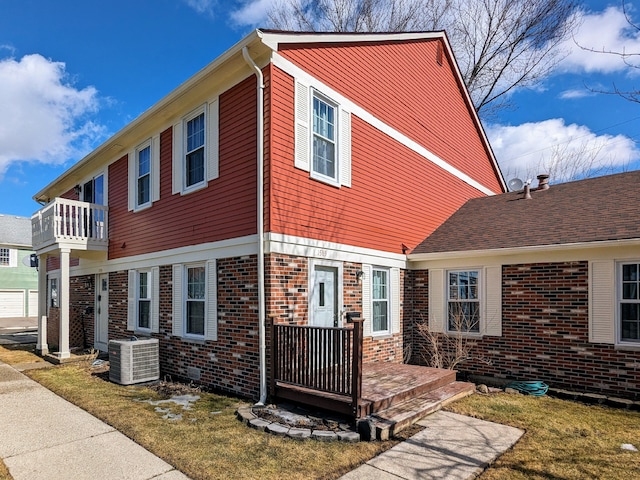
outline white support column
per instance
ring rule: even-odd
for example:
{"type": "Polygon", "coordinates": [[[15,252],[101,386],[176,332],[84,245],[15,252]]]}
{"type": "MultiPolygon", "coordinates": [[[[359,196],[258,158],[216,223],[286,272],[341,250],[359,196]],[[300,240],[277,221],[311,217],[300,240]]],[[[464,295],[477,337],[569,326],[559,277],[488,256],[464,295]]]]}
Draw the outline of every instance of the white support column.
{"type": "Polygon", "coordinates": [[[40,355],[45,355],[48,353],[47,334],[47,298],[48,294],[47,275],[47,255],[43,254],[38,257],[38,334],[36,350],[40,355]]]}
{"type": "Polygon", "coordinates": [[[69,306],[70,294],[70,249],[66,248],[60,250],[60,274],[59,297],[60,301],[59,305],[60,317],[59,344],[59,351],[56,355],[60,358],[70,358],[69,338],[70,332],[70,310],[69,306]]]}

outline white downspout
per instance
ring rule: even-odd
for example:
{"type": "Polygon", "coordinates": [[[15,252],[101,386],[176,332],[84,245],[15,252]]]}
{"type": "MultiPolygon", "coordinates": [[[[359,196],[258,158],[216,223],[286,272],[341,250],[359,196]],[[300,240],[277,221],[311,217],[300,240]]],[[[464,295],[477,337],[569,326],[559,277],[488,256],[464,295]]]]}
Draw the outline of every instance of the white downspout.
{"type": "Polygon", "coordinates": [[[258,178],[257,193],[258,201],[257,205],[258,253],[258,294],[259,352],[260,397],[257,405],[265,405],[267,397],[266,341],[265,322],[265,293],[264,274],[265,270],[264,259],[264,160],[263,156],[264,102],[264,84],[262,72],[250,56],[246,45],[242,50],[243,57],[249,66],[255,71],[257,78],[257,98],[258,109],[257,118],[257,160],[258,178]]]}

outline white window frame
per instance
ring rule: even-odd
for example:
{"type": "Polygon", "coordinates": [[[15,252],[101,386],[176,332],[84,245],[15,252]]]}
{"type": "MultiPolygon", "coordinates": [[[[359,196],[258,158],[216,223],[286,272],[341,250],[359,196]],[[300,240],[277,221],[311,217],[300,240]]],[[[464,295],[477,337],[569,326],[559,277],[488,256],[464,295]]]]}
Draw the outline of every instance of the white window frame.
{"type": "Polygon", "coordinates": [[[12,251],[13,249],[5,247],[0,247],[0,267],[7,268],[8,268],[12,266],[12,251]]]}
{"type": "Polygon", "coordinates": [[[311,86],[302,79],[296,79],[295,84],[294,106],[295,110],[295,129],[294,133],[295,143],[294,166],[309,173],[310,178],[339,188],[343,186],[351,188],[351,113],[345,109],[340,103],[318,89],[311,86]],[[335,174],[332,178],[314,169],[314,139],[316,135],[314,131],[314,102],[315,98],[334,109],[334,145],[335,174]]]}
{"type": "Polygon", "coordinates": [[[154,279],[151,270],[137,270],[136,274],[135,293],[136,291],[135,304],[135,330],[145,333],[151,333],[153,324],[153,316],[155,313],[153,307],[153,283],[154,279]],[[149,312],[148,327],[144,327],[140,325],[140,305],[143,301],[149,303],[149,312]],[[146,275],[147,279],[147,296],[143,298],[141,295],[141,275],[146,275]]]}
{"type": "Polygon", "coordinates": [[[196,262],[192,262],[183,264],[175,264],[172,266],[173,304],[171,333],[174,336],[197,341],[216,341],[218,329],[217,298],[217,261],[214,259],[196,262]],[[188,334],[186,330],[186,314],[187,310],[186,303],[188,274],[187,276],[188,268],[205,267],[205,302],[204,335],[188,334]]]}
{"type": "Polygon", "coordinates": [[[189,338],[204,339],[206,335],[207,311],[207,293],[208,289],[207,280],[207,268],[205,263],[195,263],[195,264],[184,265],[183,314],[184,321],[183,324],[183,336],[189,338]],[[203,329],[202,334],[189,332],[188,329],[188,303],[197,301],[197,302],[202,303],[203,313],[203,329]],[[189,280],[189,270],[202,268],[204,278],[203,293],[203,299],[188,299],[189,280]]]}
{"type": "Polygon", "coordinates": [[[463,268],[459,269],[450,269],[446,271],[444,289],[445,287],[445,331],[449,334],[459,334],[473,336],[481,336],[483,331],[483,312],[484,308],[482,283],[483,281],[481,268],[463,268]],[[450,327],[450,303],[473,303],[477,304],[478,317],[477,326],[477,330],[459,331],[450,327]],[[473,272],[477,273],[477,280],[476,284],[477,292],[477,299],[457,299],[451,297],[450,284],[450,274],[471,273],[473,272]]]}
{"type": "Polygon", "coordinates": [[[371,271],[372,271],[370,282],[371,282],[371,310],[372,314],[371,323],[372,336],[381,335],[389,335],[391,332],[391,325],[392,321],[391,314],[391,276],[390,269],[386,268],[373,266],[371,271]],[[375,320],[374,315],[376,302],[382,302],[382,301],[386,302],[386,312],[387,328],[376,330],[375,327],[375,320]],[[384,272],[386,279],[385,291],[386,297],[385,299],[376,299],[375,296],[374,280],[376,272],[384,272]]]}
{"type": "MultiPolygon", "coordinates": [[[[615,308],[616,312],[614,316],[616,323],[615,329],[616,333],[616,344],[623,346],[627,346],[640,347],[640,339],[635,340],[631,339],[623,339],[622,316],[621,308],[623,304],[628,303],[636,304],[640,309],[640,292],[638,292],[638,299],[624,299],[624,278],[623,276],[624,266],[629,265],[635,265],[640,271],[640,260],[619,261],[616,270],[616,276],[615,287],[617,292],[615,308]]],[[[640,277],[635,282],[640,290],[640,277]]]]}
{"type": "Polygon", "coordinates": [[[219,173],[219,101],[217,97],[193,110],[183,117],[173,126],[172,183],[172,193],[185,195],[207,187],[209,182],[218,178],[219,173]],[[188,123],[200,115],[204,115],[204,137],[203,180],[187,187],[187,140],[188,123]]]}
{"type": "Polygon", "coordinates": [[[183,181],[182,188],[183,192],[188,192],[202,188],[206,185],[207,173],[207,138],[208,120],[204,106],[202,106],[183,119],[182,125],[183,130],[182,161],[182,177],[183,181]],[[187,185],[188,174],[187,169],[187,159],[189,154],[202,148],[202,179],[190,185],[187,185]],[[197,148],[190,151],[188,148],[188,124],[201,116],[204,124],[202,132],[203,138],[203,144],[197,148]]]}
{"type": "Polygon", "coordinates": [[[311,147],[310,174],[311,178],[336,186],[340,185],[339,177],[340,171],[339,148],[339,116],[340,116],[338,104],[314,89],[312,93],[310,113],[311,111],[311,147]],[[329,176],[319,171],[315,168],[316,158],[316,138],[333,144],[334,176],[329,176]],[[316,132],[314,127],[315,123],[315,104],[316,100],[324,104],[329,108],[333,109],[334,124],[333,125],[333,139],[322,135],[316,132]]]}
{"type": "Polygon", "coordinates": [[[134,174],[135,188],[134,198],[135,204],[135,211],[149,207],[152,203],[153,195],[153,171],[154,167],[153,162],[153,151],[151,138],[135,149],[134,161],[135,175],[134,174]],[[149,166],[149,170],[144,176],[148,177],[148,196],[147,200],[141,203],[140,200],[140,181],[142,177],[140,173],[140,154],[147,149],[149,150],[149,156],[148,160],[149,166]]]}

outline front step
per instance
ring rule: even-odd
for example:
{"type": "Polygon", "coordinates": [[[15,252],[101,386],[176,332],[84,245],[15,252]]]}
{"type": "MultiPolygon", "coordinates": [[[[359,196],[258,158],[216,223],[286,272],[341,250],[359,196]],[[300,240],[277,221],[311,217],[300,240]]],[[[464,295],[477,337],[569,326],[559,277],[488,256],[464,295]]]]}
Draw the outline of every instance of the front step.
{"type": "Polygon", "coordinates": [[[387,440],[394,435],[428,415],[438,410],[443,406],[471,394],[475,391],[475,384],[456,381],[403,401],[384,410],[377,412],[369,417],[375,427],[377,440],[387,440]]]}

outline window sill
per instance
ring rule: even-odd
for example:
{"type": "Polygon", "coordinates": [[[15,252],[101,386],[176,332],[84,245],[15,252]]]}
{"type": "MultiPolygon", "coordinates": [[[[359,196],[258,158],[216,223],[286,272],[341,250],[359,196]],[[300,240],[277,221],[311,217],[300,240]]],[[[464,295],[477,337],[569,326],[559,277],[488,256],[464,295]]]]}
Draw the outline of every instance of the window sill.
{"type": "Polygon", "coordinates": [[[140,206],[136,206],[133,211],[135,213],[137,213],[148,209],[151,208],[152,204],[152,202],[150,202],[148,203],[140,206]]]}
{"type": "Polygon", "coordinates": [[[311,172],[310,177],[312,179],[319,182],[332,186],[336,188],[340,188],[341,186],[339,181],[335,179],[323,176],[319,174],[315,174],[314,172],[311,172]]]}
{"type": "Polygon", "coordinates": [[[194,185],[187,188],[185,188],[180,191],[180,195],[187,195],[201,190],[207,187],[208,183],[205,181],[202,182],[194,185]]]}
{"type": "Polygon", "coordinates": [[[640,350],[640,343],[636,345],[632,344],[616,344],[614,348],[618,351],[630,351],[639,352],[640,350]]]}

